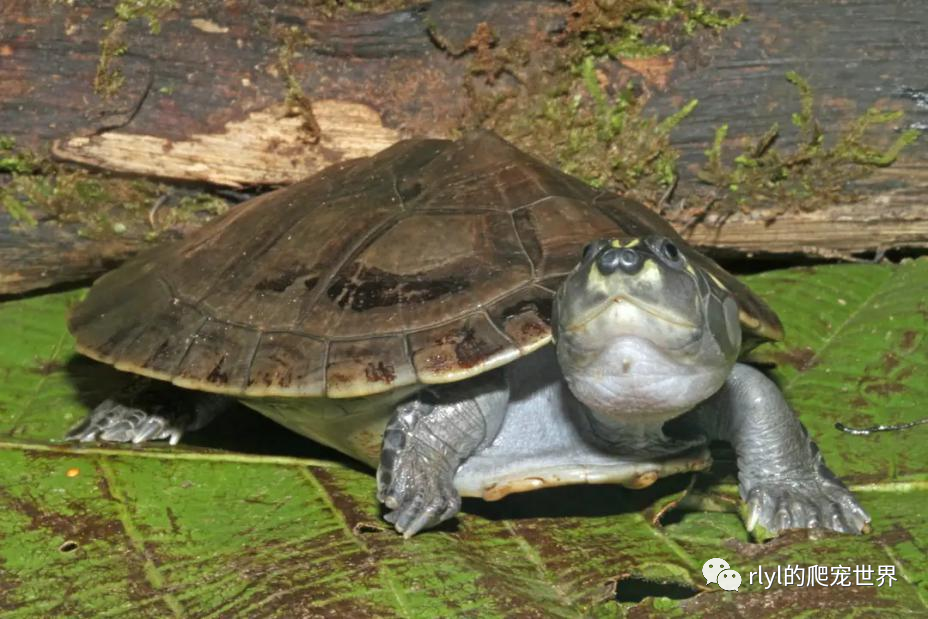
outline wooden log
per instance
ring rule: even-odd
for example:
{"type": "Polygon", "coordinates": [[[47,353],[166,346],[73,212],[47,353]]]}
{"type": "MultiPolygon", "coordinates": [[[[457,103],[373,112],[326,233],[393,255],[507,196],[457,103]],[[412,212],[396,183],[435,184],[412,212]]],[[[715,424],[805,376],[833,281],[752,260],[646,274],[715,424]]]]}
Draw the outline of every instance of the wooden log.
{"type": "Polygon", "coordinates": [[[333,23],[300,2],[276,2],[272,10],[250,2],[247,9],[228,10],[206,3],[184,3],[159,17],[157,35],[144,18],[121,23],[118,41],[127,51],[102,63],[101,42],[112,36],[113,3],[101,0],[72,7],[60,2],[39,9],[32,0],[12,0],[3,8],[0,56],[0,128],[24,145],[36,147],[52,141],[56,157],[109,170],[231,186],[290,183],[343,159],[372,154],[405,136],[449,136],[458,130],[470,104],[464,88],[470,59],[460,57],[479,22],[491,22],[498,35],[542,45],[563,25],[564,4],[547,0],[506,0],[499,2],[448,0],[390,14],[363,14],[333,23]],[[100,93],[100,72],[121,83],[108,97],[100,93]],[[319,124],[319,136],[304,128],[308,114],[319,124]]]}
{"type": "Polygon", "coordinates": [[[51,287],[65,282],[89,281],[101,273],[113,268],[137,252],[144,244],[139,238],[88,239],[80,235],[78,226],[49,226],[43,225],[27,229],[21,229],[8,213],[0,212],[0,296],[51,287]]]}
{"type": "MultiPolygon", "coordinates": [[[[45,178],[57,199],[50,204],[59,212],[53,215],[33,207],[15,211],[18,217],[0,207],[0,297],[76,282],[88,282],[137,253],[160,242],[181,238],[227,208],[223,199],[193,190],[118,178],[94,178],[92,183],[86,182],[83,175],[66,172],[57,177],[45,178]],[[75,202],[85,195],[94,196],[93,210],[74,211],[75,202]],[[75,190],[75,185],[82,182],[84,189],[75,190]]],[[[0,176],[0,191],[4,181],[0,176]]]]}
{"type": "MultiPolygon", "coordinates": [[[[68,3],[9,0],[0,7],[0,134],[15,137],[21,146],[50,151],[60,159],[110,171],[230,187],[286,184],[340,160],[373,153],[406,136],[452,137],[477,122],[493,126],[493,111],[477,110],[476,87],[482,100],[520,96],[539,76],[556,69],[571,17],[571,5],[555,0],[439,0],[384,14],[342,14],[334,20],[306,3],[285,0],[269,6],[255,1],[182,3],[175,9],[118,19],[114,0],[68,3]],[[519,69],[477,75],[490,38],[494,50],[521,59],[519,69]]],[[[805,75],[817,93],[817,112],[824,126],[840,126],[875,104],[907,111],[905,121],[893,129],[928,125],[928,98],[921,68],[928,64],[928,14],[917,0],[822,2],[811,0],[721,0],[716,4],[749,17],[734,28],[673,41],[673,52],[654,59],[604,63],[607,90],[633,74],[645,84],[651,110],[666,115],[694,97],[701,103],[673,134],[683,176],[677,195],[686,195],[716,127],[728,123],[731,136],[762,134],[774,121],[787,128],[799,101],[782,75],[791,68],[805,75]]],[[[928,139],[906,150],[899,165],[882,170],[863,183],[862,200],[812,212],[786,212],[771,221],[759,214],[735,214],[719,226],[712,216],[686,231],[692,241],[710,251],[834,255],[897,247],[928,247],[928,139]]],[[[25,290],[36,272],[38,286],[87,277],[148,243],[143,238],[82,242],[82,252],[60,251],[65,263],[54,269],[55,222],[41,222],[42,232],[7,226],[0,248],[0,293],[25,290]],[[46,256],[20,250],[20,244],[45,247],[46,256]],[[36,269],[24,269],[24,260],[35,260],[36,269]]],[[[690,221],[686,212],[669,211],[669,217],[683,229],[690,221]]],[[[62,228],[59,241],[67,248],[69,231],[62,228]]],[[[787,148],[794,137],[786,132],[781,140],[787,148]]]]}
{"type": "MultiPolygon", "coordinates": [[[[471,40],[481,23],[489,24],[500,46],[508,45],[547,59],[565,30],[570,6],[551,0],[444,0],[389,14],[361,14],[334,22],[296,2],[277,2],[273,12],[232,11],[185,3],[160,17],[160,31],[154,35],[145,19],[130,20],[123,28],[124,55],[111,57],[106,70],[120,73],[124,83],[108,98],[93,90],[113,3],[99,0],[76,7],[12,0],[3,8],[0,59],[0,127],[25,145],[38,146],[54,140],[58,157],[113,170],[227,185],[280,184],[292,182],[336,161],[374,152],[405,136],[455,136],[473,111],[467,88],[473,61],[471,40]],[[320,127],[319,143],[301,129],[302,119],[287,98],[292,77],[311,107],[320,127]]],[[[667,114],[689,99],[700,99],[699,107],[673,135],[685,165],[698,161],[719,124],[729,123],[732,135],[763,133],[775,121],[786,127],[798,104],[794,90],[782,77],[788,69],[800,70],[816,88],[823,123],[839,125],[876,103],[907,109],[907,123],[928,127],[928,100],[920,69],[928,59],[928,15],[916,0],[821,2],[810,0],[724,0],[731,10],[745,13],[749,20],[720,34],[708,33],[685,41],[672,54],[649,60],[625,60],[623,66],[639,73],[652,91],[650,107],[667,114]]],[[[928,153],[924,142],[912,160],[919,167],[928,153]]],[[[510,94],[514,84],[502,78],[496,89],[510,94]]]]}
{"type": "Polygon", "coordinates": [[[791,255],[795,254],[834,259],[847,259],[860,252],[880,253],[891,249],[924,250],[928,245],[928,168],[921,165],[897,165],[879,172],[877,179],[870,179],[870,188],[862,192],[863,198],[859,201],[801,213],[784,213],[770,219],[742,214],[727,218],[722,224],[717,216],[710,216],[706,221],[690,227],[685,214],[671,213],[669,219],[684,231],[683,236],[695,245],[717,256],[791,255]]]}
{"type": "MultiPolygon", "coordinates": [[[[823,125],[834,130],[873,107],[904,110],[905,116],[888,130],[897,133],[910,127],[928,131],[928,88],[923,67],[928,63],[928,11],[920,0],[825,2],[813,0],[749,0],[728,5],[747,14],[748,20],[718,36],[705,35],[671,55],[669,62],[641,72],[660,94],[651,99],[653,109],[667,114],[682,101],[699,98],[699,106],[673,133],[673,145],[681,151],[680,169],[691,179],[716,128],[728,123],[730,136],[760,136],[775,123],[787,130],[791,125],[791,114],[800,110],[796,90],[783,76],[791,69],[800,72],[814,88],[817,114],[823,125]]],[[[722,225],[698,225],[686,234],[695,244],[735,253],[805,254],[831,256],[895,248],[928,248],[928,139],[923,135],[893,166],[879,170],[854,192],[859,199],[815,212],[788,212],[769,221],[761,214],[737,214],[722,225]]],[[[798,139],[797,132],[784,131],[780,142],[788,148],[798,139]]],[[[685,217],[674,222],[685,226],[685,217]]]]}

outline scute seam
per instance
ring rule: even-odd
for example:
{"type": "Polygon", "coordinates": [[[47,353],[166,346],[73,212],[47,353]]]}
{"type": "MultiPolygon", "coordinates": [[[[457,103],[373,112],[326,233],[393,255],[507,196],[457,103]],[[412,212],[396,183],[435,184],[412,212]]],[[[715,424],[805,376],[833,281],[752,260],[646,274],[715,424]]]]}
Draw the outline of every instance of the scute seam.
{"type": "MultiPolygon", "coordinates": [[[[409,216],[409,212],[398,215],[390,216],[379,225],[370,230],[345,252],[332,268],[319,275],[319,282],[329,283],[338,272],[368,246],[371,240],[409,216]]],[[[318,284],[311,297],[301,309],[300,314],[297,319],[297,323],[304,323],[307,314],[311,314],[327,286],[318,284]]]]}

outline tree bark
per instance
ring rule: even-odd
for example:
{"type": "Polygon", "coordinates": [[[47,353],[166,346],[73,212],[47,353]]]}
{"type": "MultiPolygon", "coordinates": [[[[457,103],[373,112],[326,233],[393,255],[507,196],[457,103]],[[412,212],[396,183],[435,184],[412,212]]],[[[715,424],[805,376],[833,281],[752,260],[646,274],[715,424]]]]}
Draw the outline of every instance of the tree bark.
{"type": "MultiPolygon", "coordinates": [[[[333,19],[304,1],[241,0],[182,3],[175,9],[120,19],[113,0],[68,3],[7,0],[0,9],[0,134],[16,137],[19,146],[51,151],[57,159],[119,173],[236,188],[290,183],[344,159],[371,154],[407,136],[452,137],[479,120],[473,95],[481,35],[491,31],[496,49],[517,50],[527,58],[529,79],[548,70],[569,25],[571,5],[555,0],[439,0],[388,13],[345,14],[333,19]]],[[[695,182],[693,172],[719,125],[728,123],[731,135],[760,135],[775,122],[786,128],[799,103],[794,89],[782,76],[790,68],[801,72],[815,88],[818,116],[824,125],[841,125],[875,104],[907,111],[897,128],[928,125],[928,88],[923,69],[928,63],[928,15],[921,0],[822,2],[815,0],[725,0],[719,3],[749,16],[746,22],[718,33],[704,33],[683,42],[658,59],[617,62],[617,71],[637,74],[650,94],[649,109],[666,115],[695,97],[701,104],[673,133],[673,144],[681,153],[682,193],[695,182]]],[[[784,213],[772,221],[743,214],[686,229],[691,241],[706,248],[745,253],[849,253],[895,247],[928,247],[928,140],[923,139],[905,151],[899,165],[881,170],[861,184],[863,199],[812,213],[784,213]]],[[[31,288],[23,261],[35,260],[46,276],[36,279],[37,286],[96,274],[100,268],[146,244],[144,240],[124,241],[79,253],[60,252],[68,266],[55,273],[55,230],[20,234],[8,222],[0,247],[0,294],[31,288]],[[27,252],[17,246],[22,243],[39,243],[27,252]],[[43,245],[52,254],[37,259],[43,245]]],[[[531,86],[506,71],[478,80],[484,97],[531,86]]],[[[689,222],[683,211],[668,215],[682,228],[689,222]]],[[[62,248],[68,244],[68,231],[60,233],[62,248]]]]}

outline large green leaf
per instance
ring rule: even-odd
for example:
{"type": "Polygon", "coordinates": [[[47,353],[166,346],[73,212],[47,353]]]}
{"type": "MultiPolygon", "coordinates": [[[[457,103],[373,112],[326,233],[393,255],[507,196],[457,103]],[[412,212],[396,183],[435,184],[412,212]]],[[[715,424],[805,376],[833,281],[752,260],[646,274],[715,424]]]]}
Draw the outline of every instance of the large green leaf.
{"type": "Polygon", "coordinates": [[[463,515],[438,530],[404,540],[382,524],[371,474],[334,453],[285,431],[244,409],[173,448],[74,447],[59,440],[65,431],[125,378],[110,369],[76,356],[63,317],[80,292],[54,294],[0,304],[0,610],[9,617],[109,616],[539,616],[645,616],[667,612],[708,617],[739,613],[789,617],[823,608],[835,616],[925,614],[928,597],[927,428],[857,438],[834,430],[835,420],[857,425],[913,420],[927,412],[917,404],[928,401],[928,259],[892,266],[833,266],[772,272],[747,278],[783,317],[789,339],[755,351],[755,359],[779,364],[773,372],[835,470],[851,484],[873,517],[873,533],[857,537],[818,532],[793,532],[765,544],[753,543],[736,512],[734,480],[723,449],[712,475],[699,476],[698,491],[687,494],[688,475],[663,481],[645,492],[605,486],[558,489],[510,497],[498,503],[466,501],[463,515]],[[893,565],[897,579],[892,586],[806,587],[750,584],[749,571],[789,565],[893,565]],[[745,580],[739,593],[705,586],[701,564],[715,556],[726,558],[745,580]],[[652,523],[654,513],[680,500],[716,508],[712,511],[670,511],[660,526],[652,523]]]}

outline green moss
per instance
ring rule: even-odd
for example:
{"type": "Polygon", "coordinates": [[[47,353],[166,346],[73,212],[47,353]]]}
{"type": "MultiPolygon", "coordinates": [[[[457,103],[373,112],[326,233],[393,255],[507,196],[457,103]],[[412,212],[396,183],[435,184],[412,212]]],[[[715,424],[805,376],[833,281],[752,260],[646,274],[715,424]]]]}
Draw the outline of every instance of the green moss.
{"type": "Polygon", "coordinates": [[[186,223],[202,219],[201,215],[205,213],[212,217],[220,216],[229,210],[228,202],[212,194],[201,193],[182,197],[171,210],[171,216],[167,221],[168,225],[186,223]]]}
{"type": "Polygon", "coordinates": [[[722,190],[721,195],[716,197],[711,210],[725,216],[738,211],[766,209],[772,217],[787,211],[810,211],[853,198],[847,188],[849,182],[866,177],[877,168],[891,165],[903,149],[919,138],[919,131],[913,129],[902,131],[886,145],[886,129],[882,129],[883,136],[870,135],[878,128],[901,118],[902,112],[870,109],[829,139],[814,114],[814,94],[808,82],[795,72],[788,72],[785,78],[797,88],[800,109],[790,117],[799,134],[796,146],[789,150],[777,149],[775,144],[782,132],[776,124],[758,138],[749,142],[726,164],[723,150],[729,133],[727,124],[718,128],[712,145],[706,152],[707,162],[699,173],[699,179],[722,190]]]}
{"type": "Polygon", "coordinates": [[[107,30],[107,34],[100,44],[100,54],[94,79],[94,92],[107,99],[117,93],[124,83],[125,79],[121,71],[113,65],[113,60],[125,54],[128,48],[122,40],[124,29],[124,23],[120,22],[103,27],[107,30]]]}
{"type": "MultiPolygon", "coordinates": [[[[616,60],[649,57],[668,53],[698,30],[726,28],[738,23],[744,18],[707,10],[703,5],[685,0],[575,0],[572,5],[565,34],[558,44],[557,58],[535,67],[529,61],[531,54],[503,41],[493,40],[493,71],[483,70],[490,56],[479,46],[469,47],[475,65],[482,69],[474,75],[484,77],[483,82],[473,79],[468,87],[476,110],[467,125],[489,126],[522,148],[595,185],[626,191],[633,190],[643,199],[656,201],[674,181],[677,152],[670,147],[670,132],[696,107],[696,101],[687,102],[675,113],[663,119],[644,111],[650,93],[636,73],[621,70],[616,60]],[[519,85],[508,89],[486,87],[501,73],[509,73],[519,85]]],[[[478,30],[471,41],[480,41],[478,30]]]]}
{"type": "Polygon", "coordinates": [[[0,146],[9,147],[7,158],[30,163],[5,170],[10,176],[0,187],[0,205],[22,228],[33,228],[40,222],[77,224],[79,235],[92,238],[129,237],[156,240],[164,232],[182,227],[195,219],[202,221],[224,212],[227,206],[225,201],[210,194],[198,193],[181,196],[176,205],[160,207],[168,194],[179,193],[161,184],[139,179],[115,178],[53,163],[33,153],[14,151],[12,141],[0,137],[0,146]]]}
{"type": "Polygon", "coordinates": [[[18,152],[16,149],[16,142],[14,138],[6,136],[0,136],[0,172],[23,174],[32,172],[38,165],[36,158],[27,152],[18,152]]]}
{"type": "Polygon", "coordinates": [[[152,202],[157,196],[157,186],[153,184],[114,179],[94,178],[83,171],[17,176],[2,192],[4,204],[16,202],[23,212],[33,212],[44,221],[80,224],[79,233],[84,236],[96,238],[125,234],[129,230],[138,228],[139,213],[147,202],[152,202]]]}
{"type": "Polygon", "coordinates": [[[306,47],[311,43],[311,39],[306,32],[295,26],[278,28],[275,33],[280,42],[277,51],[276,67],[285,84],[285,104],[287,116],[302,118],[302,128],[310,143],[317,143],[321,136],[321,129],[313,111],[311,99],[304,91],[296,75],[293,65],[294,61],[300,54],[300,50],[306,47]]]}
{"type": "Polygon", "coordinates": [[[16,221],[28,228],[33,228],[37,226],[37,222],[33,216],[29,212],[24,205],[9,194],[4,193],[0,195],[0,202],[9,215],[16,221]]]}
{"type": "Polygon", "coordinates": [[[579,0],[574,2],[570,28],[588,53],[598,56],[607,55],[614,58],[636,58],[657,56],[670,52],[674,38],[691,36],[700,29],[720,30],[734,26],[744,20],[744,15],[708,9],[702,3],[685,0],[660,1],[656,0],[579,0]],[[652,27],[661,24],[660,34],[652,27]]]}
{"type": "Polygon", "coordinates": [[[668,53],[672,50],[669,45],[661,43],[652,44],[644,41],[644,28],[634,24],[626,26],[624,35],[602,46],[603,52],[614,58],[648,58],[668,53]]]}
{"type": "Polygon", "coordinates": [[[168,12],[178,7],[178,0],[120,0],[114,8],[114,17],[105,21],[103,27],[105,35],[100,44],[100,54],[94,79],[94,92],[107,99],[117,93],[124,83],[125,79],[114,61],[128,51],[128,44],[125,38],[126,26],[131,20],[140,19],[146,20],[150,34],[156,35],[160,33],[162,17],[168,12]]]}
{"type": "Polygon", "coordinates": [[[676,152],[668,146],[670,133],[698,104],[694,99],[674,114],[662,119],[641,114],[644,100],[630,83],[610,98],[600,84],[594,59],[587,55],[580,67],[581,80],[592,104],[584,109],[583,98],[575,98],[569,108],[556,111],[550,118],[556,122],[567,120],[567,148],[559,152],[568,170],[597,186],[610,184],[628,188],[648,177],[662,185],[673,183],[676,152]],[[598,158],[605,155],[608,168],[598,170],[590,156],[598,158]],[[583,152],[590,144],[601,145],[588,154],[583,152]]]}
{"type": "Polygon", "coordinates": [[[161,18],[168,12],[177,8],[179,4],[178,0],[120,0],[114,9],[117,18],[124,22],[128,22],[135,19],[143,19],[147,21],[151,34],[159,34],[161,27],[161,18]]]}
{"type": "Polygon", "coordinates": [[[730,12],[722,10],[716,11],[708,8],[700,2],[694,4],[690,2],[682,2],[676,4],[683,5],[679,9],[686,21],[685,26],[687,32],[692,33],[701,27],[717,30],[726,29],[737,25],[746,19],[745,14],[731,14],[730,12]]]}
{"type": "Polygon", "coordinates": [[[669,146],[671,131],[696,107],[697,101],[690,101],[674,114],[662,118],[642,112],[646,99],[632,82],[611,92],[603,85],[597,60],[587,55],[571,70],[569,82],[553,85],[550,90],[528,98],[498,101],[494,103],[503,113],[492,113],[488,123],[504,136],[526,150],[547,159],[569,173],[577,176],[594,185],[623,190],[635,188],[645,193],[658,195],[674,181],[677,152],[669,146]]]}
{"type": "Polygon", "coordinates": [[[867,131],[870,127],[884,124],[899,120],[905,115],[901,110],[884,112],[874,108],[869,108],[862,116],[855,120],[843,134],[834,150],[839,157],[857,164],[874,167],[885,167],[894,163],[903,149],[912,144],[920,137],[921,133],[918,129],[911,129],[904,131],[887,147],[883,149],[863,143],[867,131]]]}

